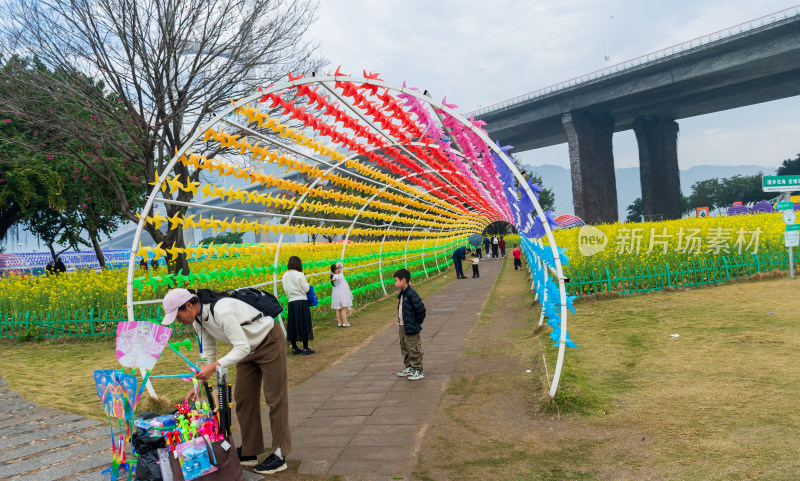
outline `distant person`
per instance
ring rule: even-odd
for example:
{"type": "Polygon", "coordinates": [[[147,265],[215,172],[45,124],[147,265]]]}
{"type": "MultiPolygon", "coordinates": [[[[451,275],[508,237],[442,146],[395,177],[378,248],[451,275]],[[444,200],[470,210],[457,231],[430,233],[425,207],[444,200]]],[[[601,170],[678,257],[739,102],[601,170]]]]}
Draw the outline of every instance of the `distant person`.
{"type": "Polygon", "coordinates": [[[49,261],[46,267],[46,272],[48,276],[55,275],[56,273],[54,262],[52,261],[53,260],[49,261]]]}
{"type": "Polygon", "coordinates": [[[472,266],[473,278],[479,278],[479,258],[477,254],[478,253],[473,253],[472,258],[472,266]]]}
{"type": "Polygon", "coordinates": [[[491,242],[488,236],[486,237],[485,237],[483,241],[484,247],[485,248],[484,250],[486,254],[487,258],[490,257],[490,246],[491,242]]]}
{"type": "Polygon", "coordinates": [[[465,279],[466,277],[463,273],[462,261],[466,259],[466,248],[467,247],[463,246],[456,249],[453,253],[452,257],[457,276],[457,279],[465,279]]]}
{"type": "Polygon", "coordinates": [[[340,262],[331,265],[331,282],[332,286],[331,299],[331,306],[336,312],[337,327],[350,327],[347,317],[347,311],[351,309],[353,305],[353,296],[348,284],[343,274],[343,264],[340,262]]]}
{"type": "Polygon", "coordinates": [[[145,259],[143,258],[142,258],[139,263],[139,266],[141,270],[147,271],[148,269],[148,265],[145,259]]]}
{"type": "Polygon", "coordinates": [[[426,309],[420,297],[410,285],[410,272],[406,269],[399,269],[394,273],[395,287],[399,289],[398,300],[398,311],[399,343],[404,362],[405,368],[396,375],[407,378],[411,381],[419,380],[424,378],[423,367],[423,354],[420,333],[422,329],[421,325],[426,317],[426,309]]]}
{"type": "Polygon", "coordinates": [[[521,268],[521,252],[519,248],[518,249],[517,244],[514,244],[514,248],[512,252],[512,255],[514,259],[514,267],[515,271],[519,268],[521,268]]]}
{"type": "Polygon", "coordinates": [[[56,274],[58,274],[65,273],[67,269],[65,265],[62,261],[60,257],[58,258],[57,258],[55,263],[54,266],[56,274]]]}
{"type": "Polygon", "coordinates": [[[475,252],[479,259],[483,259],[483,258],[481,246],[480,244],[475,248],[475,252]]]}
{"type": "Polygon", "coordinates": [[[496,259],[497,258],[499,257],[499,240],[497,236],[495,235],[496,236],[492,236],[492,257],[496,259]]]}
{"type": "Polygon", "coordinates": [[[158,269],[159,267],[159,262],[158,260],[154,258],[151,262],[150,264],[152,269],[158,269]]]}
{"type": "Polygon", "coordinates": [[[500,253],[502,258],[505,258],[505,252],[506,244],[503,237],[500,237],[498,245],[499,245],[500,253]]]}
{"type": "Polygon", "coordinates": [[[313,334],[310,309],[307,294],[310,290],[310,286],[302,269],[302,260],[296,256],[291,256],[288,261],[287,272],[283,274],[282,279],[283,288],[288,300],[287,325],[287,340],[292,344],[292,355],[310,355],[316,352],[308,347],[309,340],[313,340],[313,334]],[[297,345],[298,340],[304,344],[301,350],[297,345]]]}

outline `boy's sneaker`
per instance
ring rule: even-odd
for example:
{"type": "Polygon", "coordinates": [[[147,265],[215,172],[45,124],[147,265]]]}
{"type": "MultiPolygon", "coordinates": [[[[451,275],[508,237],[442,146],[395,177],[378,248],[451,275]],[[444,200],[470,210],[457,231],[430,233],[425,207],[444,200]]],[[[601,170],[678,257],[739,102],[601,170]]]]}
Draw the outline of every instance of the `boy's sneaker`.
{"type": "Polygon", "coordinates": [[[242,456],[241,451],[241,447],[237,447],[237,453],[241,466],[254,466],[258,465],[257,456],[242,456]]]}
{"type": "Polygon", "coordinates": [[[418,379],[423,379],[425,376],[422,370],[414,370],[414,373],[409,376],[408,379],[409,381],[420,380],[418,379]]]}
{"type": "Polygon", "coordinates": [[[398,376],[402,377],[406,377],[411,375],[415,373],[415,369],[410,367],[406,367],[405,369],[397,373],[398,376]]]}
{"type": "Polygon", "coordinates": [[[276,455],[277,454],[272,453],[260,464],[254,469],[255,472],[261,474],[273,474],[280,471],[287,469],[287,465],[284,459],[282,459],[276,455]]]}

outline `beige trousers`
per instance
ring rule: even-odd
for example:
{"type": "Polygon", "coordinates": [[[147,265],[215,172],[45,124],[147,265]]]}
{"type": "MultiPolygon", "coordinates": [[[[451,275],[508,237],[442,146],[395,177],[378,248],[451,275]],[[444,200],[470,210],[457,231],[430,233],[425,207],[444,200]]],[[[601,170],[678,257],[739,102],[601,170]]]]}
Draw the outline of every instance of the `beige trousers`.
{"type": "Polygon", "coordinates": [[[284,456],[290,453],[292,448],[288,412],[288,402],[286,338],[277,321],[266,338],[256,350],[244,358],[236,365],[237,371],[234,389],[234,398],[236,402],[236,413],[242,433],[242,456],[259,455],[265,451],[262,427],[260,393],[263,386],[263,394],[269,409],[269,416],[273,451],[280,447],[284,456]]]}
{"type": "Polygon", "coordinates": [[[423,355],[420,334],[406,335],[403,325],[399,326],[399,342],[404,361],[404,365],[419,370],[423,370],[423,355]]]}

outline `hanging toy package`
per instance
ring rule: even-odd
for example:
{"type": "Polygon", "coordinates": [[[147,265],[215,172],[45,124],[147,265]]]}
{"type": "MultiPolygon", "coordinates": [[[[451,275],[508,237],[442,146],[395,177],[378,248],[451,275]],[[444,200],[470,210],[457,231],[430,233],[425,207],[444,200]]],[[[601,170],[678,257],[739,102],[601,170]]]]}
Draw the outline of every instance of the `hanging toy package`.
{"type": "Polygon", "coordinates": [[[186,481],[192,480],[213,472],[218,469],[211,463],[209,455],[209,450],[204,438],[197,438],[178,445],[174,451],[174,455],[179,462],[181,467],[181,473],[186,481]]]}

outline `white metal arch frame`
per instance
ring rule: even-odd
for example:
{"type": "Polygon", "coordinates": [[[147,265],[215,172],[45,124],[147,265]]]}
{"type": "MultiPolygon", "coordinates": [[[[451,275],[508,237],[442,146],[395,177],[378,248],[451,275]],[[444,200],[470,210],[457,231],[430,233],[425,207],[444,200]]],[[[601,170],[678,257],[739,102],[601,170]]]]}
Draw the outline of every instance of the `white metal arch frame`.
{"type": "MultiPolygon", "coordinates": [[[[358,213],[354,216],[353,220],[344,238],[344,243],[341,254],[341,259],[343,262],[346,249],[352,229],[357,222],[363,212],[371,203],[374,199],[386,190],[389,186],[385,186],[379,191],[372,195],[361,208],[358,213]]],[[[398,178],[398,180],[403,181],[426,172],[433,171],[429,169],[422,172],[414,173],[398,178]]],[[[450,174],[451,171],[444,171],[450,174]]],[[[425,145],[421,143],[416,143],[420,145],[425,145]]],[[[453,173],[460,174],[460,173],[453,172],[453,173]]],[[[427,213],[429,209],[424,212],[427,213]]]]}
{"type": "MultiPolygon", "coordinates": [[[[520,189],[524,190],[532,201],[538,217],[543,225],[553,257],[560,296],[561,316],[561,334],[556,368],[551,388],[550,395],[555,396],[563,363],[567,328],[566,292],[564,286],[564,277],[559,253],[546,217],[533,192],[514,164],[504,152],[496,146],[484,132],[454,110],[414,89],[395,85],[373,78],[365,78],[341,75],[319,77],[300,78],[273,85],[235,102],[212,118],[207,125],[215,126],[239,108],[270,94],[309,84],[320,84],[326,88],[339,82],[351,82],[376,88],[382,88],[393,93],[402,93],[447,114],[469,129],[495,153],[515,177],[520,189]]],[[[136,264],[137,248],[147,216],[152,209],[158,195],[177,162],[185,155],[204,133],[206,129],[200,129],[178,150],[156,181],[153,189],[147,199],[134,235],[133,244],[129,261],[126,290],[128,318],[134,320],[133,281],[136,264]]],[[[500,219],[513,223],[513,219],[509,218],[499,210],[500,219]]],[[[362,117],[363,121],[371,125],[376,131],[381,132],[370,120],[362,117]]],[[[349,107],[353,107],[346,101],[337,95],[340,102],[349,107]]],[[[459,188],[442,177],[454,190],[459,188]]],[[[440,187],[419,195],[429,194],[440,187]]],[[[280,251],[279,247],[276,253],[276,260],[280,251]]],[[[347,249],[346,241],[342,253],[347,249]]],[[[382,244],[386,241],[384,233],[382,244]]],[[[440,207],[442,202],[436,202],[440,207]]],[[[395,220],[400,213],[395,214],[395,220]]],[[[348,233],[352,230],[353,222],[348,233]]]]}

